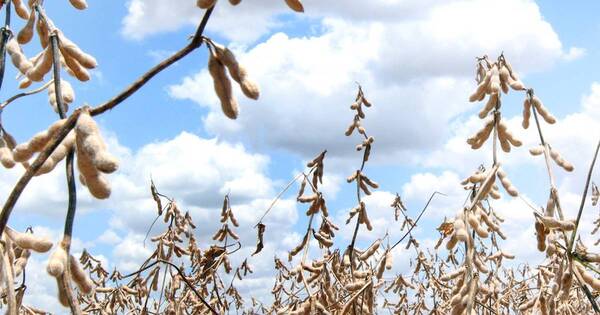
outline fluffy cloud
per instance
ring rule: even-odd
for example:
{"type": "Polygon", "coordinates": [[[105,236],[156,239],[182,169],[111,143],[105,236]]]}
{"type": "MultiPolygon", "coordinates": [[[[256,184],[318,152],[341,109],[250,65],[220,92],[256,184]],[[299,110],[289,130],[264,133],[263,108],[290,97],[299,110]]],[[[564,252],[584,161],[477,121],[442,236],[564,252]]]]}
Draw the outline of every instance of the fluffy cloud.
{"type": "MultiPolygon", "coordinates": [[[[322,30],[315,36],[293,37],[279,32],[251,48],[233,44],[236,54],[262,88],[261,100],[255,104],[238,95],[242,102],[241,115],[237,121],[227,121],[220,112],[220,107],[212,89],[212,82],[206,70],[184,79],[181,83],[170,88],[172,97],[192,100],[210,110],[204,120],[206,130],[223,138],[252,144],[257,147],[282,148],[306,158],[325,148],[329,150],[331,158],[347,156],[353,146],[351,141],[341,135],[352,119],[352,113],[346,109],[353,99],[357,80],[363,84],[366,94],[375,106],[367,111],[365,126],[382,152],[380,160],[397,161],[400,157],[409,162],[414,151],[434,148],[442,144],[450,121],[474,106],[464,101],[473,86],[472,79],[473,57],[487,53],[495,54],[504,51],[517,69],[526,72],[539,71],[550,66],[566,54],[556,33],[542,17],[536,4],[530,1],[513,0],[502,3],[494,14],[487,14],[490,1],[473,1],[423,2],[396,19],[390,19],[387,14],[360,18],[353,13],[362,6],[357,2],[348,2],[347,8],[320,21],[322,30]]],[[[407,5],[383,1],[372,4],[373,8],[380,10],[407,5]]],[[[343,5],[322,6],[325,13],[334,6],[338,9],[343,5]]]]}

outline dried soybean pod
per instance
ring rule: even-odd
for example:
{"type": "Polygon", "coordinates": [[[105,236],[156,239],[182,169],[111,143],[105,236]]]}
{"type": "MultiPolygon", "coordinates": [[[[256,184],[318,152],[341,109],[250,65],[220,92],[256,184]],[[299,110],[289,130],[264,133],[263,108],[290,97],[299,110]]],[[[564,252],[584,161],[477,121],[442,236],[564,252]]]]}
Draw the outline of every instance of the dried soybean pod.
{"type": "Polygon", "coordinates": [[[15,11],[19,17],[25,20],[28,20],[30,16],[30,14],[27,8],[23,3],[23,0],[12,0],[12,1],[14,5],[15,11]]]}
{"type": "Polygon", "coordinates": [[[26,250],[32,250],[39,253],[44,253],[50,250],[52,246],[52,242],[45,238],[41,237],[37,237],[30,233],[21,233],[14,230],[9,227],[6,227],[5,231],[9,238],[19,247],[26,250]]]}
{"type": "Polygon", "coordinates": [[[258,86],[247,78],[247,72],[244,67],[239,64],[233,52],[226,47],[220,45],[214,44],[215,52],[218,59],[221,62],[226,66],[231,76],[235,81],[239,83],[243,93],[249,98],[256,100],[259,98],[260,92],[258,86]]]}
{"type": "Polygon", "coordinates": [[[40,42],[40,44],[42,48],[46,48],[48,46],[49,42],[49,32],[46,24],[40,19],[39,18],[36,24],[36,28],[40,42]]]}
{"type": "Polygon", "coordinates": [[[77,285],[82,293],[87,294],[91,293],[93,288],[93,284],[86,273],[81,266],[78,261],[73,255],[69,255],[69,262],[70,270],[73,280],[77,285]]]}
{"type": "Polygon", "coordinates": [[[75,77],[79,80],[83,82],[90,80],[90,75],[89,73],[76,59],[69,55],[64,55],[63,53],[64,62],[67,67],[67,72],[71,75],[75,77]]]}
{"type": "Polygon", "coordinates": [[[36,63],[32,68],[27,71],[26,75],[31,81],[39,82],[43,80],[44,75],[48,73],[52,68],[52,52],[48,46],[43,52],[40,59],[36,63]]]}
{"type": "Polygon", "coordinates": [[[485,118],[488,114],[488,113],[494,109],[498,102],[499,96],[498,94],[492,94],[488,99],[484,108],[480,111],[479,116],[481,119],[485,118]]]}
{"type": "Polygon", "coordinates": [[[216,2],[216,0],[197,0],[197,6],[202,9],[206,9],[210,8],[214,6],[216,2]]]}
{"type": "Polygon", "coordinates": [[[65,59],[69,56],[75,59],[80,64],[84,67],[88,69],[92,69],[97,67],[97,63],[96,59],[92,56],[84,52],[73,42],[66,37],[62,32],[59,31],[57,32],[60,43],[60,50],[65,59]]]}
{"type": "Polygon", "coordinates": [[[556,118],[551,114],[549,112],[545,107],[542,102],[538,97],[534,95],[531,99],[531,102],[537,111],[548,124],[552,124],[556,123],[556,118]]]}
{"type": "Polygon", "coordinates": [[[62,245],[58,245],[55,250],[50,257],[47,267],[47,272],[51,275],[57,278],[61,277],[65,270],[68,257],[66,252],[62,245]]]}
{"type": "Polygon", "coordinates": [[[537,156],[543,154],[545,149],[544,150],[544,146],[540,145],[529,149],[530,154],[534,156],[537,156]]]}
{"type": "Polygon", "coordinates": [[[13,168],[16,163],[14,159],[12,151],[8,146],[7,142],[2,138],[0,138],[0,163],[6,168],[13,168]]]}
{"type": "Polygon", "coordinates": [[[545,251],[546,247],[546,241],[545,243],[546,236],[545,229],[544,225],[541,222],[537,221],[535,222],[535,226],[537,241],[537,247],[540,252],[541,252],[545,251]]]}
{"type": "Polygon", "coordinates": [[[531,104],[528,96],[524,101],[523,107],[523,117],[522,126],[524,129],[528,129],[529,125],[530,118],[531,114],[531,104]]]}
{"type": "Polygon", "coordinates": [[[359,259],[365,261],[369,258],[376,252],[379,247],[381,243],[381,240],[378,239],[366,250],[361,254],[359,255],[359,259]]]}
{"type": "Polygon", "coordinates": [[[80,180],[83,185],[87,186],[90,193],[95,197],[99,199],[106,199],[110,196],[111,192],[110,185],[103,175],[99,173],[92,163],[91,159],[84,151],[79,149],[79,146],[77,146],[77,162],[78,168],[80,172],[80,180]]]}
{"type": "Polygon", "coordinates": [[[76,8],[76,9],[83,10],[87,8],[87,4],[85,0],[69,0],[72,6],[76,8]]]}
{"type": "Polygon", "coordinates": [[[573,165],[569,162],[564,159],[559,153],[559,152],[553,149],[550,149],[550,155],[551,157],[556,163],[558,165],[568,172],[572,172],[574,169],[573,165]]]}
{"type": "Polygon", "coordinates": [[[29,87],[32,83],[33,82],[26,77],[24,77],[19,83],[19,89],[25,89],[29,87]]]}
{"type": "Polygon", "coordinates": [[[236,119],[239,112],[238,104],[232,93],[232,89],[231,82],[225,71],[225,67],[213,54],[209,54],[208,70],[213,79],[215,92],[220,100],[222,109],[226,116],[231,119],[236,119]]]}
{"type": "Polygon", "coordinates": [[[35,176],[46,174],[52,171],[58,163],[64,159],[75,143],[75,134],[71,131],[67,136],[61,143],[53,152],[50,157],[46,160],[40,169],[36,172],[35,176]]]}
{"type": "Polygon", "coordinates": [[[297,12],[304,12],[304,9],[302,4],[300,0],[285,0],[286,4],[293,10],[297,12]]]}
{"type": "Polygon", "coordinates": [[[11,60],[13,64],[21,73],[26,74],[32,67],[33,69],[33,64],[29,60],[23,53],[20,46],[17,41],[13,38],[8,41],[6,45],[6,49],[10,56],[11,56],[11,60]]]}
{"type": "Polygon", "coordinates": [[[19,32],[17,36],[17,39],[18,43],[22,45],[27,43],[30,42],[33,36],[34,28],[36,19],[35,18],[35,14],[30,14],[29,18],[25,26],[19,32]]]}
{"type": "Polygon", "coordinates": [[[94,167],[99,171],[106,173],[113,173],[118,167],[118,160],[106,151],[106,146],[100,134],[98,126],[90,115],[88,110],[83,110],[79,116],[75,128],[77,140],[78,151],[83,151],[90,159],[94,167]]]}
{"type": "Polygon", "coordinates": [[[385,267],[387,270],[391,270],[393,266],[393,256],[390,250],[388,249],[385,254],[385,267]]]}

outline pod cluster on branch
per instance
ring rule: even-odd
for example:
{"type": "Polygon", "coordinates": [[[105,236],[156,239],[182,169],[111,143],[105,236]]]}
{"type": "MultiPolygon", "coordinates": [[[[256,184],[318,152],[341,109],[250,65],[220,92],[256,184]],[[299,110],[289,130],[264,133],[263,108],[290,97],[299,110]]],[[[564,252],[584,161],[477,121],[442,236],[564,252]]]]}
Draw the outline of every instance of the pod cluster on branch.
{"type": "Polygon", "coordinates": [[[250,99],[257,100],[260,94],[258,85],[249,79],[245,68],[239,64],[233,52],[226,47],[218,44],[211,40],[207,39],[205,41],[209,49],[208,71],[213,80],[215,92],[220,101],[223,112],[229,119],[237,119],[239,112],[239,106],[237,100],[233,94],[233,91],[230,76],[238,83],[244,95],[250,99]]]}

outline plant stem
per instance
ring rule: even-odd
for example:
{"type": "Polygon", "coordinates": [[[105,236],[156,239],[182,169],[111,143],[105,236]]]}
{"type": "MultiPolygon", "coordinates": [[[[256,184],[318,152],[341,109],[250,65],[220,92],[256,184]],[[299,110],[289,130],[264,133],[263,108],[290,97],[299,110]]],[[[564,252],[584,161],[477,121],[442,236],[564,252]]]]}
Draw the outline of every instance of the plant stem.
{"type": "Polygon", "coordinates": [[[579,209],[577,217],[575,224],[575,228],[572,233],[567,252],[571,255],[580,221],[585,203],[590,182],[594,167],[600,148],[600,140],[596,147],[596,149],[588,173],[579,209]]]}

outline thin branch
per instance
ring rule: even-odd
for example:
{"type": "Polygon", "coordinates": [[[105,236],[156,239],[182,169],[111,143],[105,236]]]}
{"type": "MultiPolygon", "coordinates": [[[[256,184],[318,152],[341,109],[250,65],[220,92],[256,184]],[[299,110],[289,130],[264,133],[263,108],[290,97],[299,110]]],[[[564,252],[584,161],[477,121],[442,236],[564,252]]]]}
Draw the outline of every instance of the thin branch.
{"type": "Polygon", "coordinates": [[[420,213],[415,221],[401,239],[394,244],[390,249],[390,250],[394,248],[402,242],[411,232],[417,224],[422,216],[428,208],[429,205],[432,200],[436,194],[439,194],[443,196],[447,196],[446,194],[436,191],[430,196],[430,197],[428,201],[420,213]]]}
{"type": "Polygon", "coordinates": [[[6,56],[6,45],[8,41],[12,35],[12,31],[10,30],[11,10],[11,2],[10,0],[6,2],[6,6],[5,25],[0,30],[2,34],[0,41],[0,89],[1,89],[4,77],[5,72],[6,56]]]}
{"type": "Polygon", "coordinates": [[[161,71],[178,61],[202,45],[202,35],[214,7],[207,9],[190,43],[181,50],[177,52],[154,67],[136,80],[132,84],[119,94],[103,104],[100,105],[90,111],[90,115],[95,116],[112,109],[129,97],[142,87],[146,83],[161,71]]]}
{"type": "Polygon", "coordinates": [[[0,110],[1,110],[8,106],[9,104],[17,99],[22,97],[31,95],[36,94],[47,89],[53,82],[53,80],[50,80],[50,81],[46,83],[42,86],[36,89],[25,92],[20,93],[13,96],[8,99],[2,103],[0,105],[0,110]]]}
{"type": "Polygon", "coordinates": [[[595,153],[590,166],[587,177],[586,182],[582,196],[582,198],[579,209],[577,217],[575,224],[575,228],[572,233],[567,252],[571,254],[574,245],[578,227],[580,222],[587,195],[594,167],[600,148],[600,140],[596,147],[595,153]]]}

